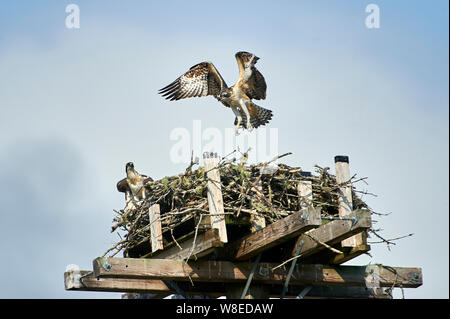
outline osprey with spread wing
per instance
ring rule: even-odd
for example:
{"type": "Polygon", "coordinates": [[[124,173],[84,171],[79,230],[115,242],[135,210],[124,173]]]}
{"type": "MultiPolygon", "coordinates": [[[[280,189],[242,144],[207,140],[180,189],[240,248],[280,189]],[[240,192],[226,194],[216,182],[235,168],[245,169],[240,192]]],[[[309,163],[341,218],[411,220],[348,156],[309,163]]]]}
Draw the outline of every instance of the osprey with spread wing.
{"type": "Polygon", "coordinates": [[[167,99],[172,100],[178,100],[191,97],[199,97],[211,95],[227,107],[231,108],[236,116],[234,124],[237,135],[239,128],[251,130],[267,123],[272,119],[272,111],[261,107],[253,103],[252,99],[260,100],[266,98],[266,83],[262,74],[256,69],[255,64],[259,58],[252,53],[244,52],[239,52],[235,54],[239,69],[239,78],[236,84],[229,88],[223,78],[211,62],[203,62],[195,65],[182,75],[170,84],[158,91],[167,99]]]}

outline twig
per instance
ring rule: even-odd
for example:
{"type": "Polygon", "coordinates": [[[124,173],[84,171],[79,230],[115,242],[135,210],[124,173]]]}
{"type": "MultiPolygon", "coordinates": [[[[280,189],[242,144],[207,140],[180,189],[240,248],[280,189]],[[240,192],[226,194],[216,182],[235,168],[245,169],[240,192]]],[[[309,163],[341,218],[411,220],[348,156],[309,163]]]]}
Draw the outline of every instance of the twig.
{"type": "Polygon", "coordinates": [[[309,234],[307,233],[303,233],[307,236],[321,245],[329,249],[335,253],[339,254],[343,254],[343,252],[339,250],[334,248],[327,244],[315,238],[309,234]]]}
{"type": "Polygon", "coordinates": [[[203,214],[200,214],[200,217],[195,229],[194,237],[192,247],[187,258],[185,260],[186,265],[191,256],[194,250],[196,243],[197,236],[199,227],[201,223],[203,216],[203,214]]]}
{"type": "Polygon", "coordinates": [[[414,233],[412,233],[402,236],[390,239],[385,239],[376,233],[376,231],[372,230],[369,231],[374,234],[376,236],[381,239],[381,241],[373,242],[367,242],[371,244],[385,243],[394,245],[396,244],[391,241],[399,240],[404,238],[409,237],[414,235],[414,233]]]}
{"type": "Polygon", "coordinates": [[[179,244],[175,238],[173,234],[173,227],[171,227],[170,230],[171,236],[173,240],[180,250],[182,250],[182,248],[179,244]]]}
{"type": "MultiPolygon", "coordinates": [[[[117,248],[118,246],[123,244],[123,242],[124,244],[126,240],[122,240],[118,242],[114,245],[114,246],[108,249],[101,257],[105,257],[109,252],[117,248]]],[[[120,250],[121,249],[118,249],[118,253],[120,250]]]]}
{"type": "Polygon", "coordinates": [[[282,263],[276,266],[271,269],[273,271],[283,266],[291,261],[292,261],[303,256],[305,254],[300,254],[298,255],[288,259],[282,263]]]}

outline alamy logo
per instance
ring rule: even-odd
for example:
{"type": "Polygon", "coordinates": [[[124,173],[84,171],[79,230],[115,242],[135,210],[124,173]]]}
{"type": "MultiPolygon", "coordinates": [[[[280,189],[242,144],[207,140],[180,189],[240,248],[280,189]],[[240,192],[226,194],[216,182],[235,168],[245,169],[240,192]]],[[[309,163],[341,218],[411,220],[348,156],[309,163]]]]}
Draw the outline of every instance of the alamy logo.
{"type": "Polygon", "coordinates": [[[374,4],[369,4],[368,6],[367,4],[365,11],[370,14],[366,17],[365,24],[368,29],[376,29],[380,28],[380,10],[378,5],[374,4]]]}
{"type": "Polygon", "coordinates": [[[80,27],[80,10],[78,5],[74,4],[70,4],[66,6],[65,11],[65,12],[69,14],[66,16],[65,22],[66,28],[71,29],[79,29],[80,27]]]}
{"type": "Polygon", "coordinates": [[[201,120],[194,120],[191,131],[184,127],[175,128],[170,132],[169,139],[174,142],[170,150],[170,159],[172,163],[190,163],[191,155],[194,154],[194,158],[199,157],[205,152],[213,152],[224,156],[231,153],[236,150],[246,151],[250,149],[248,162],[263,162],[271,159],[278,155],[278,128],[271,128],[261,127],[251,132],[245,131],[236,137],[234,128],[226,128],[223,131],[217,128],[210,127],[203,130],[201,120]]]}

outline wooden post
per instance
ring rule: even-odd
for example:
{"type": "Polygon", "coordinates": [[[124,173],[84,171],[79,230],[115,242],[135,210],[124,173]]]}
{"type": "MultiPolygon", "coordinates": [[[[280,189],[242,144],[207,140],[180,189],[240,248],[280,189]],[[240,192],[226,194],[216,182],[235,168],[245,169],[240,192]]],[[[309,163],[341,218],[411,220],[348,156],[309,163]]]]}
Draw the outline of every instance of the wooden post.
{"type": "MultiPolygon", "coordinates": [[[[313,200],[312,185],[311,181],[307,180],[301,180],[297,187],[298,193],[300,197],[300,205],[302,209],[306,208],[311,207],[313,206],[312,202],[313,200]]],[[[302,176],[306,177],[311,176],[311,172],[302,172],[302,176]]]]}
{"type": "MultiPolygon", "coordinates": [[[[352,187],[350,183],[349,184],[350,178],[349,159],[348,156],[339,156],[339,155],[335,157],[336,182],[339,184],[348,183],[340,187],[339,188],[339,217],[345,217],[353,212],[352,187]]],[[[362,235],[358,234],[342,241],[341,243],[342,247],[355,247],[359,246],[363,244],[362,235]]]]}
{"type": "Polygon", "coordinates": [[[149,211],[150,232],[151,238],[150,237],[151,242],[152,252],[154,252],[158,250],[162,250],[164,249],[163,244],[162,231],[160,215],[160,208],[159,204],[154,204],[150,206],[149,211]]]}
{"type": "Polygon", "coordinates": [[[211,223],[211,227],[219,230],[219,236],[220,240],[224,243],[228,243],[225,219],[224,211],[223,202],[221,187],[220,173],[218,167],[219,159],[216,153],[208,153],[206,152],[203,154],[205,171],[208,179],[207,184],[207,196],[211,223]]]}

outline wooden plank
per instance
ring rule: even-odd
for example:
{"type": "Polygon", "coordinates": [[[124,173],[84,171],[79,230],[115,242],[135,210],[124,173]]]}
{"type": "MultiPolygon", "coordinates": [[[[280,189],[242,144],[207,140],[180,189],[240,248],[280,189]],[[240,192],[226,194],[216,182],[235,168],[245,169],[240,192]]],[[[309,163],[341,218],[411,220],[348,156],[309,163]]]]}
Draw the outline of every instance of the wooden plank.
{"type": "Polygon", "coordinates": [[[137,280],[122,278],[96,278],[92,272],[83,270],[82,271],[72,270],[64,273],[65,285],[65,290],[88,291],[119,292],[132,292],[151,293],[169,295],[173,293],[168,286],[165,285],[163,281],[155,279],[137,280]],[[80,277],[83,275],[82,282],[80,282],[80,277]]]}
{"type": "Polygon", "coordinates": [[[207,196],[211,223],[211,227],[219,230],[219,237],[223,243],[228,243],[225,219],[224,211],[223,202],[221,187],[220,173],[218,167],[219,159],[216,153],[205,153],[203,154],[205,170],[208,179],[207,184],[207,196]]]}
{"type": "MultiPolygon", "coordinates": [[[[347,183],[347,185],[340,186],[338,191],[339,195],[338,197],[339,207],[339,217],[345,217],[350,214],[353,210],[352,187],[349,183],[351,176],[350,178],[349,160],[348,156],[335,156],[336,183],[340,184],[347,183]]],[[[342,241],[342,247],[356,247],[361,245],[365,242],[363,242],[362,234],[358,234],[342,241]]]]}
{"type": "Polygon", "coordinates": [[[153,258],[157,258],[176,259],[183,260],[188,258],[191,259],[195,259],[200,258],[207,255],[212,252],[218,247],[223,247],[223,243],[220,238],[218,229],[210,229],[205,232],[198,234],[196,239],[193,233],[186,237],[182,238],[177,241],[179,245],[173,244],[168,248],[164,250],[155,253],[150,256],[153,258]],[[193,244],[195,239],[195,245],[193,244]]]}
{"type": "MultiPolygon", "coordinates": [[[[77,271],[73,271],[64,272],[65,284],[65,289],[69,291],[114,292],[122,293],[153,294],[151,298],[163,298],[176,292],[166,285],[162,280],[154,279],[114,278],[95,278],[91,271],[83,270],[77,271]],[[79,277],[84,275],[83,284],[79,283],[79,277]]],[[[304,299],[312,298],[391,298],[391,296],[382,292],[382,288],[372,289],[365,287],[342,287],[314,286],[304,299]]],[[[188,295],[201,295],[206,294],[219,297],[228,293],[230,298],[239,298],[239,293],[242,292],[242,285],[234,284],[229,284],[225,285],[221,284],[202,283],[196,282],[193,287],[190,282],[178,282],[178,284],[188,295]]],[[[267,297],[267,290],[272,298],[280,295],[280,286],[260,284],[251,287],[253,296],[256,296],[259,291],[266,293],[257,296],[267,297]]],[[[289,290],[287,291],[286,296],[295,297],[303,287],[291,285],[289,290]]]]}
{"type": "Polygon", "coordinates": [[[321,225],[320,213],[320,209],[310,208],[309,209],[294,213],[269,225],[262,229],[248,235],[229,244],[224,253],[228,258],[239,260],[246,260],[255,256],[273,247],[297,236],[306,231],[321,225]]]}
{"type": "Polygon", "coordinates": [[[347,252],[344,252],[344,254],[338,254],[333,257],[330,262],[332,264],[342,264],[363,254],[369,251],[370,251],[370,245],[364,244],[362,244],[356,247],[348,247],[351,249],[347,252]]]}
{"type": "Polygon", "coordinates": [[[162,229],[160,215],[160,208],[159,204],[154,204],[150,206],[149,211],[150,232],[152,252],[155,252],[159,250],[164,250],[162,234],[162,229]]]}
{"type": "Polygon", "coordinates": [[[299,260],[318,252],[327,248],[318,242],[326,243],[331,246],[340,242],[345,239],[370,228],[371,226],[371,215],[369,210],[356,210],[346,217],[356,217],[357,220],[355,224],[350,220],[335,220],[323,225],[316,229],[312,230],[306,234],[301,235],[298,239],[292,250],[291,256],[294,256],[298,246],[302,243],[299,260]]]}
{"type": "MultiPolygon", "coordinates": [[[[253,264],[248,262],[208,261],[185,262],[180,260],[153,259],[115,258],[105,258],[99,257],[93,261],[94,277],[153,279],[202,282],[219,282],[242,283],[246,282],[251,272],[253,264]]],[[[295,270],[292,274],[290,285],[332,286],[368,286],[369,278],[376,278],[378,287],[397,287],[401,286],[405,288],[422,286],[422,273],[420,268],[390,267],[379,265],[359,266],[329,266],[317,264],[315,265],[297,265],[295,270]]],[[[254,274],[253,281],[258,282],[282,285],[287,274],[287,269],[283,267],[274,268],[279,264],[269,263],[258,263],[258,269],[254,274]]]]}

